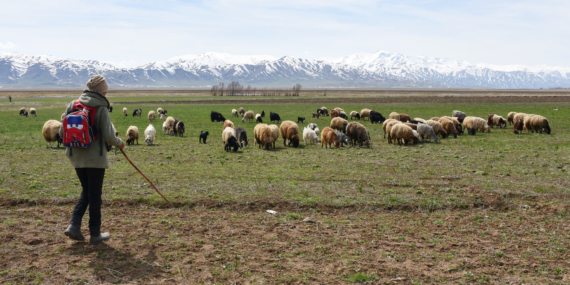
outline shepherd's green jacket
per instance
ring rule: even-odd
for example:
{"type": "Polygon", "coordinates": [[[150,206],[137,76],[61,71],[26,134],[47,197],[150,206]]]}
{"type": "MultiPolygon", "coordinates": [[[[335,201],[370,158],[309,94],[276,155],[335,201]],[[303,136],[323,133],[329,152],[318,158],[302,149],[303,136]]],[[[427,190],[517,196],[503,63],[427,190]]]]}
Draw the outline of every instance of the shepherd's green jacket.
{"type": "MultiPolygon", "coordinates": [[[[99,137],[87,148],[66,148],[66,155],[74,168],[109,168],[107,157],[107,145],[119,147],[123,144],[122,140],[115,135],[110,118],[109,111],[110,104],[107,98],[96,92],[89,91],[85,91],[79,98],[80,103],[90,107],[98,107],[97,109],[95,121],[96,126],[99,131],[99,137]],[[101,150],[101,138],[105,142],[102,144],[103,150],[101,150]]],[[[73,107],[75,100],[68,105],[65,113],[69,113],[73,107]]],[[[63,124],[59,131],[60,137],[63,137],[63,124]]]]}

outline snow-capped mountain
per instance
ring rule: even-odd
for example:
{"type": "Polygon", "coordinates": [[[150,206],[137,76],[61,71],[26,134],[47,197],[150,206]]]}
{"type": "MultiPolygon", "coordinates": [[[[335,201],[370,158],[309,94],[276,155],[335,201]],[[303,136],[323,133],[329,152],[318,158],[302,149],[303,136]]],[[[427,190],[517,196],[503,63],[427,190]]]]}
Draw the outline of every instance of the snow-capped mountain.
{"type": "Polygon", "coordinates": [[[502,66],[487,64],[472,64],[464,61],[418,56],[413,57],[381,51],[373,53],[360,53],[334,60],[314,60],[285,56],[280,58],[264,55],[234,55],[223,53],[206,53],[198,55],[187,55],[150,63],[133,68],[120,68],[104,62],[93,60],[78,60],[47,56],[38,56],[0,52],[0,83],[6,87],[67,86],[83,86],[90,76],[97,74],[103,74],[113,86],[204,86],[221,82],[238,81],[243,84],[272,85],[288,86],[295,82],[308,86],[397,87],[478,87],[505,88],[537,88],[570,87],[570,68],[541,66],[536,67],[520,66],[502,66]]]}

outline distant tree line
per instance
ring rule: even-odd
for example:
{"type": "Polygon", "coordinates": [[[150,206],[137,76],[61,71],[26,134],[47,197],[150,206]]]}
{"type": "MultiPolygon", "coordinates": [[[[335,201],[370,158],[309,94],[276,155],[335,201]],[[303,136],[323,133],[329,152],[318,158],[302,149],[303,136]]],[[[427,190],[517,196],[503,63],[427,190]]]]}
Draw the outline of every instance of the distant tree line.
{"type": "Polygon", "coordinates": [[[301,84],[297,84],[290,88],[257,88],[250,85],[246,87],[237,82],[238,81],[233,81],[225,86],[225,83],[220,83],[211,87],[210,91],[212,96],[276,96],[299,96],[302,88],[301,84]]]}

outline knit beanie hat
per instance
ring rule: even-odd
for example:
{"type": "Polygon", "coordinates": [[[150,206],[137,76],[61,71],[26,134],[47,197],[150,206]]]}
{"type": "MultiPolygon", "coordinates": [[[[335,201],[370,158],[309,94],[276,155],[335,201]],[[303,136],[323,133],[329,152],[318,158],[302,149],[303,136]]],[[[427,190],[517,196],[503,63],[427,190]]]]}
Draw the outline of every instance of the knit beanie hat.
{"type": "Polygon", "coordinates": [[[109,87],[105,79],[102,75],[94,75],[88,80],[86,84],[90,91],[107,92],[109,87]]]}

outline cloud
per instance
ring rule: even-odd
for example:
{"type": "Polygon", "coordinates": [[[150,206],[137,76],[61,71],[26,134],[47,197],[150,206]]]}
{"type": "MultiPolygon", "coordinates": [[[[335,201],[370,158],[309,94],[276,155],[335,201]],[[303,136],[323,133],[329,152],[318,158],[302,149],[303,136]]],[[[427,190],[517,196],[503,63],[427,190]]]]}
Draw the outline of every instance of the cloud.
{"type": "Polygon", "coordinates": [[[11,50],[17,47],[18,46],[12,43],[13,42],[8,42],[5,44],[4,44],[0,42],[0,50],[11,50]]]}

